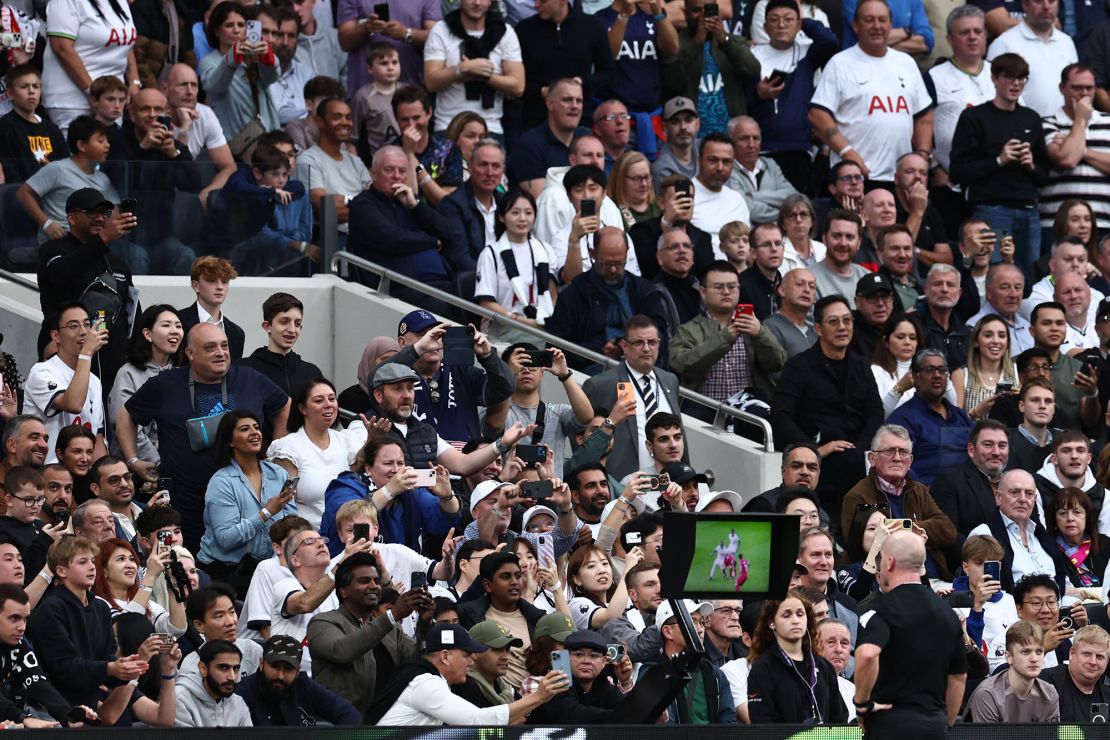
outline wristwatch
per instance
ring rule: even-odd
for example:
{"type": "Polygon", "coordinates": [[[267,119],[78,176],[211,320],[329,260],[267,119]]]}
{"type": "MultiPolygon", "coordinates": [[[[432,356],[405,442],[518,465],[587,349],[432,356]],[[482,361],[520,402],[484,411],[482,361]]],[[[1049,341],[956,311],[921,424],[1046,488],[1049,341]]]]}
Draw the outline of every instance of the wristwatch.
{"type": "Polygon", "coordinates": [[[610,418],[606,417],[603,421],[602,425],[604,429],[605,429],[611,432],[615,429],[615,424],[610,418]]]}
{"type": "Polygon", "coordinates": [[[409,44],[413,44],[413,30],[410,28],[406,28],[406,30],[404,38],[404,42],[409,44]]]}

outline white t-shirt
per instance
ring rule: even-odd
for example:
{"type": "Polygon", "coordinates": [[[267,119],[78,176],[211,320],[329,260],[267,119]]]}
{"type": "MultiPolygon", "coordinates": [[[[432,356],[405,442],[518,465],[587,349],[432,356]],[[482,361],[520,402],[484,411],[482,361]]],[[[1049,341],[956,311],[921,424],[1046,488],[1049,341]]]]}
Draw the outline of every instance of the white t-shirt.
{"type": "Polygon", "coordinates": [[[238,623],[238,633],[241,638],[262,639],[261,633],[247,625],[252,620],[270,622],[270,607],[275,584],[291,577],[292,573],[282,564],[276,555],[258,564],[251,580],[238,623]]]}
{"type": "Polygon", "coordinates": [[[966,109],[993,99],[995,92],[990,73],[990,64],[984,61],[977,75],[969,75],[949,60],[931,68],[928,72],[935,88],[936,104],[934,111],[934,156],[942,168],[946,170],[950,168],[950,155],[955,128],[960,115],[966,109]]]}
{"type": "Polygon", "coordinates": [[[750,672],[750,666],[745,658],[739,658],[725,662],[720,669],[728,681],[735,706],[739,707],[748,701],[747,683],[750,672]]]}
{"type": "MultiPolygon", "coordinates": [[[[533,261],[538,253],[544,256],[535,262],[546,261],[553,271],[551,252],[548,246],[536,239],[520,244],[509,242],[507,235],[503,235],[493,246],[482,250],[477,261],[477,267],[474,296],[492,298],[499,305],[514,314],[524,315],[524,306],[517,300],[503,263],[495,254],[494,250],[501,251],[510,243],[520,278],[527,283],[530,297],[534,306],[537,299],[533,261]]],[[[537,286],[540,292],[548,291],[549,285],[537,286]]]]}
{"type": "Polygon", "coordinates": [[[750,213],[743,195],[727,187],[723,187],[717,192],[710,191],[697,176],[692,180],[694,191],[694,211],[691,223],[710,235],[715,258],[721,260],[727,259],[719,246],[720,242],[719,231],[727,223],[736,220],[750,225],[750,213]]]}
{"type": "Polygon", "coordinates": [[[481,708],[454,694],[443,677],[437,673],[418,675],[403,691],[395,703],[378,722],[378,726],[430,726],[449,725],[462,727],[469,726],[497,726],[509,724],[509,705],[504,704],[481,708]]]}
{"type": "MultiPolygon", "coordinates": [[[[337,161],[333,159],[317,145],[306,150],[297,157],[295,178],[305,184],[306,190],[323,189],[329,194],[338,194],[353,198],[363,191],[371,180],[370,173],[360,159],[346,150],[341,150],[341,160],[337,161]]],[[[348,233],[349,225],[344,223],[338,226],[338,230],[344,233],[348,233]]]]}
{"type": "Polygon", "coordinates": [[[567,603],[571,613],[572,622],[577,630],[587,630],[591,629],[590,621],[596,612],[605,608],[599,605],[591,599],[583,596],[576,596],[567,603]]]}
{"type": "MultiPolygon", "coordinates": [[[[569,238],[573,219],[554,235],[548,246],[553,274],[560,274],[566,262],[569,250],[569,238]]],[[[589,271],[592,267],[592,260],[589,254],[589,248],[592,244],[593,236],[589,235],[582,238],[579,243],[583,273],[589,271]]],[[[642,275],[635,250],[631,248],[627,251],[625,270],[637,276],[642,275]]],[[[600,216],[601,228],[612,226],[624,230],[624,223],[623,218],[613,221],[608,219],[603,209],[600,216]]]]}
{"type": "Polygon", "coordinates": [[[187,135],[187,145],[191,154],[195,159],[204,149],[210,150],[227,145],[226,138],[215,112],[207,105],[198,102],[196,109],[198,117],[192,124],[187,135]]]}
{"type": "Polygon", "coordinates": [[[992,61],[1002,53],[1017,53],[1029,64],[1029,79],[1023,90],[1022,98],[1023,104],[1037,112],[1042,117],[1053,115],[1064,103],[1063,96],[1059,89],[1062,70],[1068,65],[1078,61],[1077,50],[1071,38],[1061,31],[1054,28],[1049,39],[1044,40],[1037,36],[1026,22],[1021,22],[1000,35],[988,48],[987,60],[992,61]]]}
{"type": "Polygon", "coordinates": [[[305,644],[308,624],[315,615],[337,609],[339,605],[334,589],[314,611],[302,614],[286,616],[285,608],[288,598],[292,595],[306,590],[295,577],[291,576],[275,583],[270,607],[271,635],[281,634],[290,636],[302,643],[302,670],[311,675],[311,655],[305,644]]]}
{"type": "MultiPolygon", "coordinates": [[[[63,394],[74,377],[75,371],[63,362],[57,354],[49,359],[33,365],[28,374],[24,388],[25,394],[25,412],[43,418],[51,440],[57,440],[61,429],[72,424],[80,424],[96,434],[104,433],[104,412],[101,381],[94,373],[90,373],[87,394],[80,413],[74,414],[56,409],[52,405],[55,399],[63,394]]],[[[45,460],[47,464],[58,462],[56,452],[51,448],[45,460]]]]}
{"type": "MultiPolygon", "coordinates": [[[[453,117],[462,111],[471,111],[481,116],[485,121],[490,133],[503,134],[501,120],[503,113],[503,92],[495,92],[492,108],[484,108],[481,100],[467,100],[464,82],[457,82],[439,91],[436,95],[435,117],[434,128],[437,133],[445,131],[453,117]]],[[[445,21],[437,21],[430,32],[424,47],[424,61],[443,61],[449,69],[460,63],[462,54],[462,41],[450,31],[445,21]]],[[[504,34],[487,56],[493,67],[493,74],[503,75],[503,61],[522,62],[522,56],[518,38],[511,26],[506,25],[504,34]]],[[[467,32],[474,37],[480,39],[482,32],[467,32]]]]}
{"type": "MultiPolygon", "coordinates": [[[[98,15],[92,4],[83,0],[50,0],[46,36],[71,39],[75,42],[75,49],[92,80],[105,76],[116,76],[123,80],[126,73],[128,55],[136,41],[136,30],[126,1],[117,3],[123,12],[123,18],[118,16],[107,0],[99,0],[97,4],[103,17],[98,15]]],[[[70,78],[50,45],[46,43],[42,84],[43,103],[48,108],[89,109],[88,97],[70,78]]]]}
{"type": "Polygon", "coordinates": [[[267,451],[267,458],[275,462],[280,459],[288,460],[296,466],[300,479],[296,495],[297,512],[311,523],[314,528],[319,529],[325,506],[324,494],[328,484],[342,472],[351,469],[359,450],[366,441],[365,428],[361,425],[343,430],[329,430],[329,446],[325,449],[318,448],[309,438],[303,426],[295,432],[273,441],[267,451]]]}
{"type": "MultiPolygon", "coordinates": [[[[897,158],[911,150],[915,116],[928,110],[932,101],[914,59],[905,53],[890,48],[883,57],[873,57],[862,51],[857,44],[833,56],[827,65],[811,101],[811,106],[824,109],[834,117],[841,132],[868,165],[871,179],[893,181],[897,158]]],[[[830,165],[834,166],[842,159],[833,151],[830,165]]]]}

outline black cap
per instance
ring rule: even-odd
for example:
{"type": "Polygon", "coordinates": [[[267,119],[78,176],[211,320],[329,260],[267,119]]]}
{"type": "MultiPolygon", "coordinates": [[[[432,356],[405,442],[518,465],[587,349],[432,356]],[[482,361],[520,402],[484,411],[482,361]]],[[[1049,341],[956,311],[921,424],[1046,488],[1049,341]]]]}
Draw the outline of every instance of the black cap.
{"type": "Polygon", "coordinates": [[[881,292],[894,292],[894,287],[884,275],[877,273],[871,273],[861,278],[857,283],[856,288],[856,295],[869,296],[881,292]]]}
{"type": "Polygon", "coordinates": [[[606,653],[608,644],[606,640],[597,632],[590,630],[578,630],[567,637],[564,643],[564,647],[568,650],[584,647],[594,649],[602,653],[606,653]]]}
{"type": "Polygon", "coordinates": [[[65,205],[65,209],[67,213],[75,211],[89,211],[98,210],[104,208],[114,208],[114,204],[105,198],[103,194],[98,190],[93,188],[83,188],[75,191],[68,197],[65,205]]]}
{"type": "Polygon", "coordinates": [[[1110,298],[1104,298],[1098,305],[1096,313],[1096,322],[1101,322],[1110,321],[1110,298]]]}
{"type": "Polygon", "coordinates": [[[267,639],[263,645],[263,658],[267,663],[274,664],[280,662],[286,662],[299,670],[303,652],[301,642],[288,635],[278,634],[267,639]]]}
{"type": "Polygon", "coordinates": [[[421,644],[422,652],[427,653],[436,652],[440,650],[460,649],[470,653],[482,653],[490,648],[478,643],[472,638],[467,630],[460,625],[447,623],[438,623],[430,630],[421,644]]]}
{"type": "Polygon", "coordinates": [[[697,473],[689,464],[682,462],[672,462],[664,465],[661,472],[666,473],[672,482],[683,485],[695,479],[698,482],[708,484],[708,479],[706,475],[697,473]]]}

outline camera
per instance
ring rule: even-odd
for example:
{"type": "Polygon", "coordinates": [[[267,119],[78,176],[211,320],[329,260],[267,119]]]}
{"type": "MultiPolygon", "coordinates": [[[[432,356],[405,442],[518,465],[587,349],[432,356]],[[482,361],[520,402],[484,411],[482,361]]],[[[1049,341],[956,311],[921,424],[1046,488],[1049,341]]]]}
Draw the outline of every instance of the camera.
{"type": "Polygon", "coordinates": [[[1090,721],[1092,723],[1107,723],[1107,717],[1110,716],[1110,703],[1100,702],[1092,703],[1090,721]]]}
{"type": "Polygon", "coordinates": [[[617,663],[626,655],[626,649],[624,645],[619,643],[617,644],[608,644],[606,651],[606,661],[609,663],[617,663]]]}
{"type": "Polygon", "coordinates": [[[1062,629],[1071,631],[1074,630],[1074,621],[1071,616],[1065,615],[1060,618],[1059,625],[1062,629]]]}

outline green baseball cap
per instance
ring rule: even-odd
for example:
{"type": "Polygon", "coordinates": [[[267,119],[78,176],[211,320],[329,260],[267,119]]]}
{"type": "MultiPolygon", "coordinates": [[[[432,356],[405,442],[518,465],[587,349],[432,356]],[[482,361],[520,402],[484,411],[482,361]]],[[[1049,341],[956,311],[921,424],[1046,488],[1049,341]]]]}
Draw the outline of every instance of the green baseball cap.
{"type": "Polygon", "coordinates": [[[569,616],[558,612],[553,612],[542,617],[538,622],[535,629],[535,638],[539,638],[543,636],[549,636],[558,642],[563,642],[576,630],[569,616]]]}
{"type": "Polygon", "coordinates": [[[486,620],[473,626],[469,631],[470,636],[478,643],[496,649],[502,649],[509,646],[522,647],[524,642],[518,638],[514,638],[510,632],[505,626],[491,620],[486,620]]]}

